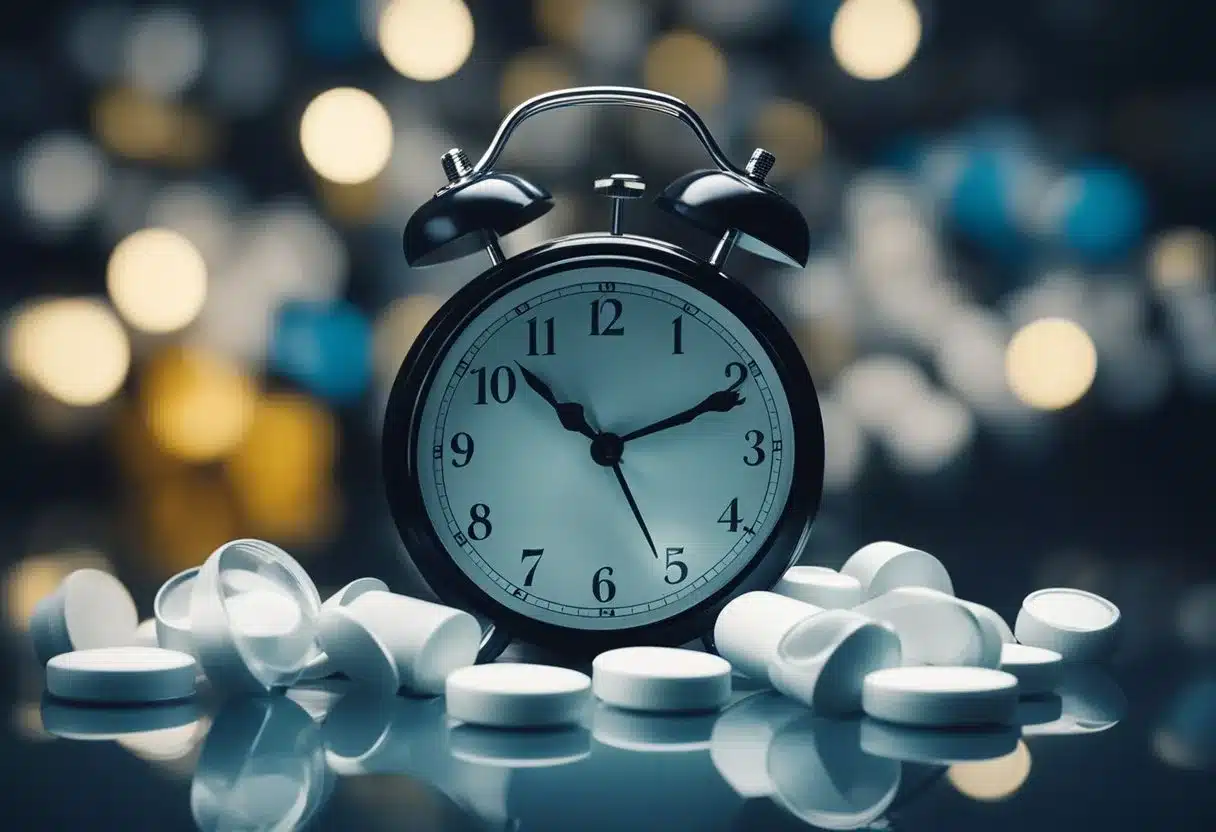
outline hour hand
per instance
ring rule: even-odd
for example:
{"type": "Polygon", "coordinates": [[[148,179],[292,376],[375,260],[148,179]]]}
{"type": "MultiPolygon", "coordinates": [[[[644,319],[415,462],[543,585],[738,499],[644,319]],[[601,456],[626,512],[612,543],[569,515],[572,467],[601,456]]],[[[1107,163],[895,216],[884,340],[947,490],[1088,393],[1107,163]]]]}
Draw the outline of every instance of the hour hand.
{"type": "Polygon", "coordinates": [[[579,433],[591,439],[595,439],[598,434],[588,423],[583,406],[577,403],[569,402],[559,402],[552,390],[542,379],[518,362],[515,362],[529,387],[548,403],[556,412],[563,427],[569,431],[579,433]]]}

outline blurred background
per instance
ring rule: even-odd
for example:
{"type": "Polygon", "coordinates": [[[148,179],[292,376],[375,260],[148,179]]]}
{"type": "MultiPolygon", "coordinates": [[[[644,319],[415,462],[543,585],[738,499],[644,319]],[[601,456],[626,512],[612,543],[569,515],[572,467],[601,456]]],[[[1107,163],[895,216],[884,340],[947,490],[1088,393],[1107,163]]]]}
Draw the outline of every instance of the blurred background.
{"type": "MultiPolygon", "coordinates": [[[[699,111],[736,164],[761,145],[778,157],[771,181],[804,211],[816,241],[806,269],[774,268],[739,251],[727,268],[757,290],[795,333],[817,382],[827,435],[826,500],[804,561],[835,565],[872,539],[895,539],[933,551],[951,568],[959,594],[991,605],[1012,621],[1026,591],[1057,583],[1096,590],[1118,602],[1129,628],[1119,667],[1138,683],[1134,742],[1164,770],[1212,765],[1216,746],[1190,746],[1173,713],[1209,687],[1216,643],[1216,440],[1216,53],[1209,48],[1216,7],[1186,0],[1023,0],[325,0],[141,3],[43,1],[7,5],[0,61],[0,347],[0,592],[7,649],[15,655],[32,606],[74,567],[100,564],[128,582],[147,617],[157,586],[235,536],[265,537],[295,553],[324,591],[370,573],[405,591],[418,588],[385,507],[377,467],[381,410],[402,357],[432,312],[488,264],[481,255],[425,270],[406,267],[399,240],[406,218],[444,182],[438,156],[453,145],[479,157],[506,111],[532,95],[573,84],[636,84],[680,96],[699,111]]],[[[609,206],[592,194],[592,180],[617,171],[641,174],[652,192],[709,160],[683,126],[656,114],[578,108],[534,118],[516,134],[501,164],[550,188],[558,201],[552,213],[502,241],[509,255],[566,233],[607,229],[609,206]]],[[[37,740],[40,677],[6,673],[0,682],[8,732],[37,740]]],[[[714,244],[635,202],[625,226],[708,254],[714,244]]]]}

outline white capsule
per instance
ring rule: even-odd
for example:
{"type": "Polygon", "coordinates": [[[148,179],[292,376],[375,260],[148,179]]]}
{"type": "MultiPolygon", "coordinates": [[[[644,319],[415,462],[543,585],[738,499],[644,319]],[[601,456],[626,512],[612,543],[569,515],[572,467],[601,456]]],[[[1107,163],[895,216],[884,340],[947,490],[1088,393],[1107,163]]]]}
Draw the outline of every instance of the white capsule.
{"type": "Polygon", "coordinates": [[[977,667],[938,667],[923,666],[882,669],[869,674],[863,684],[863,708],[868,716],[902,725],[941,727],[969,727],[973,726],[1011,724],[1016,714],[1018,686],[1016,677],[1003,671],[977,667]]]}
{"type": "Polygon", "coordinates": [[[1060,654],[1054,651],[1021,644],[1013,643],[1002,645],[1000,669],[1010,673],[1019,678],[1019,696],[1030,696],[1050,692],[1055,688],[1061,678],[1062,658],[1060,654]]]}
{"type": "Polygon", "coordinates": [[[448,716],[475,725],[505,728],[557,726],[575,724],[581,720],[589,704],[591,681],[585,674],[567,668],[517,663],[469,665],[451,673],[447,678],[445,689],[448,716]]]}
{"type": "Polygon", "coordinates": [[[905,664],[960,665],[995,668],[999,666],[1001,642],[997,629],[985,625],[969,605],[948,594],[925,587],[906,586],[894,589],[856,607],[854,612],[890,624],[899,635],[905,664]]]}
{"type": "Polygon", "coordinates": [[[1118,607],[1108,600],[1093,593],[1071,588],[1051,588],[1034,591],[1024,600],[1015,625],[1015,633],[1020,643],[1053,650],[1070,662],[1099,662],[1109,658],[1117,645],[1121,616],[1118,607]]]}
{"type": "Polygon", "coordinates": [[[54,656],[72,651],[131,644],[138,622],[138,616],[134,602],[124,585],[110,573],[94,569],[79,569],[66,576],[56,590],[37,604],[29,625],[29,631],[38,660],[44,665],[54,656]]]}
{"type": "Polygon", "coordinates": [[[48,694],[68,701],[113,704],[142,704],[177,700],[190,697],[195,691],[196,666],[193,656],[159,648],[123,646],[76,651],[55,656],[47,663],[46,682],[48,694]]]}
{"type": "Polygon", "coordinates": [[[812,708],[816,713],[827,716],[842,716],[861,712],[862,681],[871,671],[900,665],[901,653],[899,637],[891,626],[848,610],[829,610],[801,622],[788,632],[778,645],[770,674],[773,685],[780,692],[812,708]]]}
{"type": "Polygon", "coordinates": [[[371,589],[344,606],[334,606],[320,614],[318,642],[328,657],[330,667],[359,683],[385,693],[392,693],[402,687],[416,694],[435,695],[443,692],[445,679],[450,673],[475,662],[482,629],[470,613],[419,599],[371,589]]]}
{"type": "Polygon", "coordinates": [[[882,541],[869,544],[856,551],[841,567],[841,573],[852,576],[860,582],[864,598],[871,599],[897,588],[912,586],[929,588],[953,595],[953,586],[948,572],[942,563],[931,554],[896,542],[882,541]]]}
{"type": "Polygon", "coordinates": [[[787,570],[774,588],[773,592],[825,609],[849,609],[862,602],[862,588],[857,578],[823,566],[794,566],[787,570]]]}
{"type": "Polygon", "coordinates": [[[757,591],[743,594],[729,602],[719,613],[714,626],[714,642],[718,653],[729,662],[736,672],[765,683],[769,683],[769,670],[779,642],[793,627],[805,619],[822,612],[821,608],[774,593],[757,591]]]}
{"type": "Polygon", "coordinates": [[[731,666],[725,659],[703,652],[666,647],[638,646],[610,650],[595,657],[592,667],[592,687],[594,695],[603,702],[621,708],[652,712],[687,712],[717,710],[727,702],[731,693],[731,666]]]}
{"type": "MultiPolygon", "coordinates": [[[[320,608],[322,612],[348,604],[361,595],[369,591],[389,591],[388,586],[381,579],[364,577],[351,582],[325,600],[320,608]]],[[[322,679],[335,673],[335,669],[331,666],[327,655],[318,648],[313,652],[300,676],[301,681],[322,679]]]]}

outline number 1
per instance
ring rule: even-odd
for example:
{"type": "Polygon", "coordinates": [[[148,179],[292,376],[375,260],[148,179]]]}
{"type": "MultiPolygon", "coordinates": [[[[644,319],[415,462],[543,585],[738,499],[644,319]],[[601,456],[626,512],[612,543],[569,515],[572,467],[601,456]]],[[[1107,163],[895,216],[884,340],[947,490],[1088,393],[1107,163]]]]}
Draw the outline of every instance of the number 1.
{"type": "Polygon", "coordinates": [[[682,347],[682,316],[678,316],[672,321],[673,329],[673,354],[678,355],[684,354],[682,347]]]}

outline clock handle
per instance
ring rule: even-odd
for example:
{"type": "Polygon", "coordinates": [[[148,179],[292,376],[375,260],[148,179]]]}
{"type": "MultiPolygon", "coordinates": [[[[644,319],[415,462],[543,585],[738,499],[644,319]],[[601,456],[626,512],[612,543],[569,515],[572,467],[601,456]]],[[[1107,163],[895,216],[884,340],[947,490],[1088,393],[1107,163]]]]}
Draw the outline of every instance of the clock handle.
{"type": "Polygon", "coordinates": [[[700,116],[684,101],[666,94],[639,88],[611,86],[586,86],[553,91],[536,96],[520,104],[506,116],[485,152],[467,175],[476,175],[493,167],[504,150],[509,137],[524,121],[545,111],[574,106],[618,105],[657,112],[676,118],[692,130],[720,170],[743,176],[747,175],[746,170],[736,166],[726,157],[700,116]]]}
{"type": "Polygon", "coordinates": [[[476,660],[477,664],[490,663],[503,653],[512,640],[512,636],[498,625],[486,621],[482,625],[482,636],[476,660]]]}

